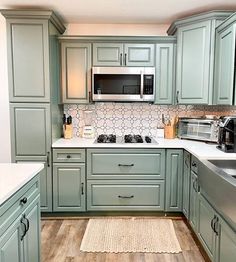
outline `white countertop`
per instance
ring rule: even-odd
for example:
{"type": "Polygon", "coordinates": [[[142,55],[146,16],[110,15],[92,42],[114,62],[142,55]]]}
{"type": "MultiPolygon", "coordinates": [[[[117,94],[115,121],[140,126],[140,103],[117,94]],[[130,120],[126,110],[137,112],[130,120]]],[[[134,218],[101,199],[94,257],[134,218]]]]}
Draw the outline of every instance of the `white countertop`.
{"type": "Polygon", "coordinates": [[[25,164],[5,163],[0,163],[0,205],[2,204],[21,188],[44,168],[43,164],[34,163],[36,164],[31,164],[23,163],[25,164]]]}
{"type": "Polygon", "coordinates": [[[87,139],[77,137],[79,138],[66,139],[62,138],[54,142],[52,146],[54,148],[137,148],[135,149],[142,148],[181,148],[185,149],[195,156],[199,158],[208,159],[236,159],[236,153],[226,153],[216,148],[216,144],[211,144],[203,142],[187,140],[176,139],[172,139],[156,138],[157,144],[138,143],[117,144],[107,143],[94,143],[95,139],[87,139]]]}

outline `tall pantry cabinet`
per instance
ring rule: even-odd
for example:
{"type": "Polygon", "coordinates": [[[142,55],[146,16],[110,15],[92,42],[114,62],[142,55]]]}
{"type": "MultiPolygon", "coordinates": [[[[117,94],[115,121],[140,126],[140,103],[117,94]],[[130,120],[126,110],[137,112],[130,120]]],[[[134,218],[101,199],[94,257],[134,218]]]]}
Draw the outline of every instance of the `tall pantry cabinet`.
{"type": "Polygon", "coordinates": [[[65,27],[56,15],[51,11],[13,10],[1,10],[2,15],[6,18],[7,34],[8,69],[9,89],[11,132],[11,140],[12,162],[44,162],[45,168],[40,178],[41,196],[41,210],[47,212],[52,211],[52,178],[51,155],[51,146],[52,140],[61,137],[61,129],[62,107],[58,105],[59,99],[59,49],[57,37],[65,31],[65,27]]]}

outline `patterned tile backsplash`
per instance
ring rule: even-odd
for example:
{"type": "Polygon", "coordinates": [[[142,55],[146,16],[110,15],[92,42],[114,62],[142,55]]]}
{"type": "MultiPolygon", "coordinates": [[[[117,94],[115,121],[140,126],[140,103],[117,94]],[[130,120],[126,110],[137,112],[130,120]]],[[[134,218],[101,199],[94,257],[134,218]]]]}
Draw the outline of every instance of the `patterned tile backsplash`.
{"type": "Polygon", "coordinates": [[[175,115],[180,116],[192,116],[215,115],[219,116],[222,115],[236,115],[236,107],[230,106],[204,106],[182,105],[171,106],[167,105],[156,105],[145,103],[99,103],[86,105],[68,104],[64,105],[64,112],[67,116],[72,115],[73,133],[74,136],[81,136],[84,123],[84,119],[83,110],[93,110],[93,124],[95,131],[95,136],[103,133],[108,134],[112,133],[117,135],[132,134],[136,134],[156,136],[158,128],[163,128],[162,121],[162,113],[167,117],[171,117],[175,115]]]}

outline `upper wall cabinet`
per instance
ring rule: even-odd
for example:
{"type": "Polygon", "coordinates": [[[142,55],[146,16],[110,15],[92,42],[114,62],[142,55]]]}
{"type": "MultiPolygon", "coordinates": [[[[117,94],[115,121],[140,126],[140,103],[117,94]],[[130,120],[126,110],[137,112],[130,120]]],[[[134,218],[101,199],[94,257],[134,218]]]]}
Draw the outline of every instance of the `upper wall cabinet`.
{"type": "Polygon", "coordinates": [[[173,40],[171,43],[164,43],[156,44],[156,87],[155,100],[155,104],[172,104],[173,100],[173,94],[175,74],[175,68],[176,42],[175,44],[173,40]]]}
{"type": "Polygon", "coordinates": [[[8,56],[9,94],[10,102],[50,102],[50,71],[49,64],[50,56],[49,51],[50,47],[49,32],[50,24],[53,24],[57,31],[64,32],[65,28],[54,14],[50,11],[36,11],[14,10],[1,10],[1,13],[6,17],[7,33],[8,56]]]}
{"type": "Polygon", "coordinates": [[[141,66],[145,67],[154,66],[155,64],[154,54],[155,54],[154,44],[138,44],[132,43],[128,44],[128,43],[124,44],[120,43],[93,43],[93,66],[141,66]]]}
{"type": "Polygon", "coordinates": [[[190,17],[174,22],[168,30],[168,34],[177,34],[177,52],[176,75],[176,103],[183,104],[212,104],[213,90],[213,80],[214,58],[215,28],[233,12],[209,12],[190,17]]]}
{"type": "Polygon", "coordinates": [[[90,98],[91,94],[91,44],[87,43],[69,42],[64,42],[61,39],[61,62],[62,70],[61,68],[62,84],[62,103],[89,103],[90,98]]]}
{"type": "Polygon", "coordinates": [[[236,105],[236,98],[235,89],[236,85],[235,76],[235,61],[236,61],[235,57],[236,37],[236,13],[231,16],[219,26],[216,30],[216,48],[215,57],[216,55],[215,66],[214,85],[215,91],[214,96],[215,100],[214,102],[219,105],[236,105]]]}

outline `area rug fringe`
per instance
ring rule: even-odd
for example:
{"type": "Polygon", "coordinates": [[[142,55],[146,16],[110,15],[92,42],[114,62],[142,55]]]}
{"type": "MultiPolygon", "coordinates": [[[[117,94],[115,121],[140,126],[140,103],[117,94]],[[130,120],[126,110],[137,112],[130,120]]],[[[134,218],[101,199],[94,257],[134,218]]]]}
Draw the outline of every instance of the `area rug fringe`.
{"type": "Polygon", "coordinates": [[[83,239],[81,243],[80,250],[86,252],[118,253],[129,253],[133,252],[152,253],[180,253],[181,249],[175,233],[174,227],[171,219],[164,219],[156,218],[158,219],[136,218],[99,218],[95,219],[90,219],[87,226],[83,239]]]}

